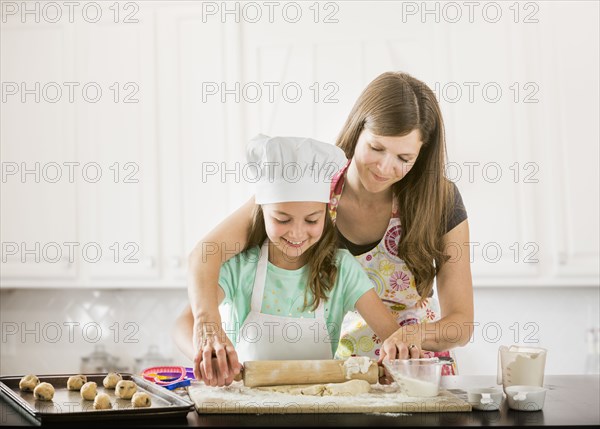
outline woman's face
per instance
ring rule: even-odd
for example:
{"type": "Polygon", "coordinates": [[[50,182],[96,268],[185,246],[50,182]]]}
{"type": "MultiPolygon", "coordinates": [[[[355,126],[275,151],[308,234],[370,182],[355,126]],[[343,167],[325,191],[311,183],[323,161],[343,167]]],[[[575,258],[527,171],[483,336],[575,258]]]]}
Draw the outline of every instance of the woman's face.
{"type": "Polygon", "coordinates": [[[364,128],[358,139],[353,158],[362,184],[369,192],[376,193],[383,191],[402,179],[410,170],[415,163],[422,145],[421,137],[419,130],[414,130],[403,136],[378,136],[364,128]]]}
{"type": "Polygon", "coordinates": [[[321,202],[287,202],[281,203],[266,204],[262,206],[267,236],[274,245],[277,252],[287,263],[302,262],[300,258],[307,250],[321,238],[323,232],[326,213],[326,204],[321,202]]]}

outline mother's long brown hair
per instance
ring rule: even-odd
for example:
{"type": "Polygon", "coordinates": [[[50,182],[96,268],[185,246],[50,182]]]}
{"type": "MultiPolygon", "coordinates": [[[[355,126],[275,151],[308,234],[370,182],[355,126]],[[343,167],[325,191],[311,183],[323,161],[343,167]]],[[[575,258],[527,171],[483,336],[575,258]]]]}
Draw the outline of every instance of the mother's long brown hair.
{"type": "Polygon", "coordinates": [[[360,134],[365,128],[375,135],[386,136],[404,136],[415,130],[419,130],[423,145],[414,166],[401,180],[393,185],[393,194],[397,198],[402,231],[397,255],[404,260],[414,276],[419,294],[424,298],[431,293],[435,276],[448,257],[444,255],[442,237],[446,232],[447,223],[454,200],[454,188],[444,175],[446,152],[443,120],[439,106],[434,94],[426,84],[405,73],[395,72],[386,72],[374,79],[359,96],[337,140],[336,144],[344,150],[347,158],[352,158],[360,134]]]}

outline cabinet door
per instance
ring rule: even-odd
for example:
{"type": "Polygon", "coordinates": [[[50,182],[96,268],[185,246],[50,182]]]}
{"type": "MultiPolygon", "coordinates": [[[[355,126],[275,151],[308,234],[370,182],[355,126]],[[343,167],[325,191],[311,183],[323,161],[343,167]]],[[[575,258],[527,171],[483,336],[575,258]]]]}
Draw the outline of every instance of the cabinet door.
{"type": "Polygon", "coordinates": [[[520,42],[528,34],[524,28],[507,18],[495,23],[480,19],[467,26],[448,27],[448,34],[452,41],[449,56],[452,70],[443,81],[436,83],[436,91],[443,109],[447,113],[448,142],[450,157],[447,169],[447,176],[455,182],[461,191],[469,214],[470,232],[470,255],[462,255],[471,259],[475,284],[490,284],[512,282],[529,282],[541,274],[541,250],[547,250],[548,243],[538,234],[535,223],[541,214],[537,199],[545,185],[542,180],[543,160],[540,153],[532,150],[536,132],[530,125],[540,107],[538,101],[539,77],[525,59],[528,45],[520,42]]]}
{"type": "Polygon", "coordinates": [[[207,95],[220,87],[222,82],[239,80],[237,25],[223,25],[220,21],[210,22],[203,20],[202,5],[190,3],[176,8],[167,5],[157,7],[157,70],[160,83],[158,113],[161,122],[159,138],[161,143],[159,150],[162,174],[161,189],[162,196],[161,216],[164,227],[162,262],[165,268],[165,283],[184,285],[188,255],[198,240],[243,202],[232,198],[232,192],[240,183],[233,157],[243,155],[244,143],[240,137],[242,126],[239,104],[234,102],[222,103],[220,94],[207,95]]]}
{"type": "Polygon", "coordinates": [[[62,83],[72,81],[73,63],[73,35],[69,25],[17,22],[2,24],[1,35],[2,60],[0,65],[2,78],[3,96],[0,122],[2,167],[0,233],[2,240],[2,260],[1,271],[3,287],[37,285],[40,279],[46,279],[59,285],[77,276],[78,250],[75,245],[79,226],[76,195],[80,176],[74,164],[77,160],[74,133],[74,105],[69,103],[68,88],[62,83]]]}
{"type": "Polygon", "coordinates": [[[442,102],[455,113],[449,124],[456,156],[449,172],[462,174],[457,182],[467,203],[470,219],[474,280],[481,285],[525,284],[530,285],[597,285],[599,272],[598,185],[598,98],[589,95],[598,93],[598,40],[597,13],[590,13],[590,6],[598,12],[598,6],[583,2],[572,4],[546,2],[513,4],[503,9],[506,19],[494,24],[483,22],[466,27],[453,27],[448,36],[459,49],[453,50],[451,82],[441,89],[442,102]],[[589,45],[591,56],[580,56],[572,46],[589,45]],[[462,89],[462,98],[453,100],[452,85],[462,89]],[[474,62],[472,52],[479,53],[474,62]]]}
{"type": "Polygon", "coordinates": [[[81,103],[77,111],[77,136],[80,158],[83,165],[88,165],[90,176],[81,187],[82,224],[81,241],[90,245],[88,259],[83,267],[86,277],[90,282],[99,284],[108,283],[112,284],[158,278],[160,258],[158,208],[159,199],[156,132],[160,118],[156,116],[154,68],[154,10],[141,3],[135,14],[136,23],[102,22],[93,26],[83,23],[77,27],[76,75],[80,82],[92,86],[89,93],[98,94],[93,90],[98,87],[101,93],[94,102],[81,103]]]}
{"type": "Polygon", "coordinates": [[[552,274],[564,283],[584,283],[598,286],[600,273],[600,232],[599,228],[600,210],[600,178],[599,174],[600,144],[599,119],[600,115],[599,86],[599,75],[600,37],[598,23],[600,5],[596,2],[577,2],[573,4],[544,2],[544,17],[549,23],[540,33],[546,42],[546,55],[543,59],[542,67],[546,90],[540,129],[543,143],[545,147],[541,147],[549,165],[547,201],[547,214],[554,246],[550,257],[554,261],[552,274]]]}

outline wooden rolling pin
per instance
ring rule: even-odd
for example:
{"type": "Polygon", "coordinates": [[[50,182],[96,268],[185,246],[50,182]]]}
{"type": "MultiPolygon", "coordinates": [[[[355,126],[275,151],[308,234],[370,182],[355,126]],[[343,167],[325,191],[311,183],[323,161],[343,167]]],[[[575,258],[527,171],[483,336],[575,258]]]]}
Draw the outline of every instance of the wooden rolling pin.
{"type": "Polygon", "coordinates": [[[302,384],[339,383],[354,379],[365,380],[372,384],[376,384],[383,373],[383,368],[378,367],[377,362],[372,360],[367,373],[353,373],[347,378],[343,360],[276,360],[272,361],[244,361],[242,372],[234,379],[238,381],[243,380],[245,387],[275,386],[279,385],[302,384]]]}

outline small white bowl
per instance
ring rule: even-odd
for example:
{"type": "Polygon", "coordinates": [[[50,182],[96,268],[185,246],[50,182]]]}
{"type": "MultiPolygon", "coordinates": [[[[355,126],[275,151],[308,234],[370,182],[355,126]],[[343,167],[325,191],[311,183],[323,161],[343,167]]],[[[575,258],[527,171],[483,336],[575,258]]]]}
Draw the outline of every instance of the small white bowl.
{"type": "Polygon", "coordinates": [[[509,408],[521,411],[537,411],[542,409],[544,404],[546,391],[549,389],[537,386],[530,386],[516,385],[506,387],[506,391],[509,408]]]}
{"type": "Polygon", "coordinates": [[[501,389],[497,388],[473,388],[467,390],[468,401],[474,409],[486,411],[499,410],[503,397],[503,393],[501,389]]]}

